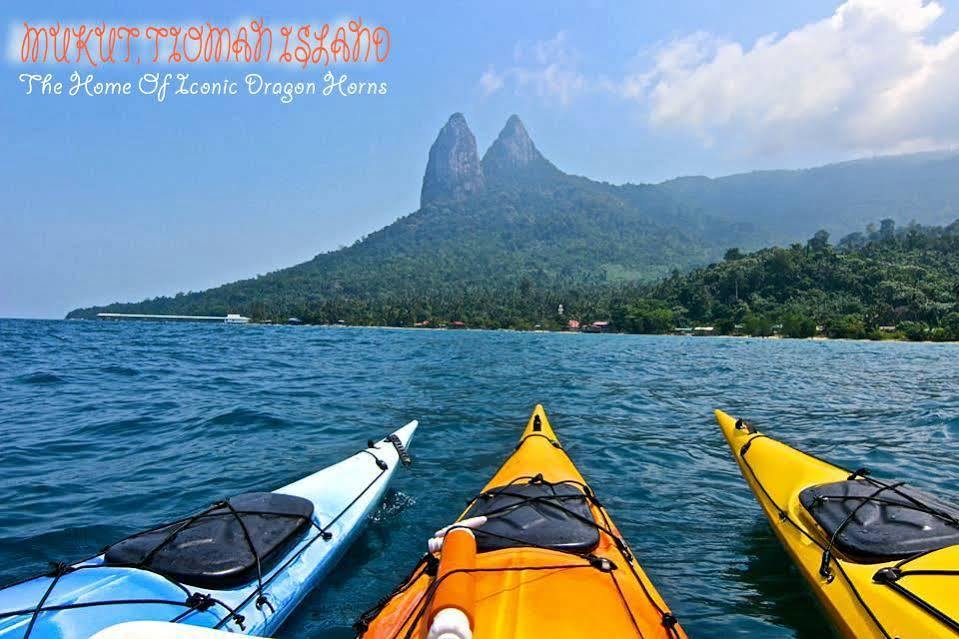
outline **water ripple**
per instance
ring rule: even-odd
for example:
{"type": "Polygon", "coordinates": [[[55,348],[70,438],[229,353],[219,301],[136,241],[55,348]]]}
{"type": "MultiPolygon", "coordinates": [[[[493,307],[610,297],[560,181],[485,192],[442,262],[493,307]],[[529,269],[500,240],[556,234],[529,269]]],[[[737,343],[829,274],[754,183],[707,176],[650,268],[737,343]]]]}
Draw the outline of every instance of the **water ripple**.
{"type": "Polygon", "coordinates": [[[14,378],[14,382],[27,385],[53,385],[67,383],[64,378],[52,373],[39,371],[18,376],[14,378]]]}
{"type": "Polygon", "coordinates": [[[370,525],[323,588],[310,595],[281,633],[281,637],[350,637],[354,617],[390,590],[423,553],[428,535],[460,514],[466,499],[480,489],[512,447],[534,403],[545,404],[560,436],[692,637],[730,636],[811,639],[829,636],[829,629],[738,473],[710,414],[717,407],[742,415],[786,441],[847,466],[863,466],[957,500],[959,481],[949,460],[959,455],[959,385],[954,366],[959,347],[952,345],[430,331],[208,325],[5,321],[0,321],[0,434],[0,578],[6,580],[44,569],[46,560],[81,558],[120,536],[195,510],[228,494],[276,487],[350,454],[365,442],[415,417],[421,421],[411,470],[401,472],[370,525]]]}

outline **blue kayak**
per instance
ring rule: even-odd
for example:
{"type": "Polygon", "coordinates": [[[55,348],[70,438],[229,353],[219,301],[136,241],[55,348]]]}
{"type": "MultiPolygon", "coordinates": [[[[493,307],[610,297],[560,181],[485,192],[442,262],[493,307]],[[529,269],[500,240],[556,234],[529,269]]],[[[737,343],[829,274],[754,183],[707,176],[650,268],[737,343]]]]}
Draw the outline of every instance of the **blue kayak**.
{"type": "Polygon", "coordinates": [[[406,450],[418,423],[414,421],[347,459],[274,491],[240,495],[214,504],[201,513],[139,533],[108,547],[103,553],[75,564],[54,566],[49,574],[0,588],[0,639],[86,639],[107,627],[130,621],[169,621],[242,634],[269,635],[277,629],[311,589],[324,578],[357,535],[366,519],[381,499],[397,466],[410,462],[406,450]]]}

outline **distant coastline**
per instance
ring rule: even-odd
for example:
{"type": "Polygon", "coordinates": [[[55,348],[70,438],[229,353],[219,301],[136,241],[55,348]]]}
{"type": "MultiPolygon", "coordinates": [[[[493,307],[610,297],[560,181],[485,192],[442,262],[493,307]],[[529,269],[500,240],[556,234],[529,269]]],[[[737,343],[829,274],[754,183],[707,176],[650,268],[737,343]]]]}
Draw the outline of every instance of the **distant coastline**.
{"type": "MultiPolygon", "coordinates": [[[[598,333],[676,334],[800,338],[829,338],[945,342],[959,341],[959,275],[953,267],[959,255],[959,220],[947,227],[908,226],[900,229],[889,219],[830,245],[828,232],[819,231],[804,244],[765,249],[748,254],[734,248],[727,251],[722,261],[684,274],[677,271],[655,284],[626,284],[560,289],[523,279],[518,287],[467,290],[437,299],[428,296],[399,298],[391,292],[379,303],[374,299],[342,303],[331,300],[295,309],[290,315],[269,309],[260,298],[243,306],[215,306],[217,318],[273,323],[463,329],[474,328],[558,331],[598,333]]],[[[67,318],[107,316],[131,317],[183,316],[171,310],[166,298],[138,305],[112,305],[107,312],[92,308],[70,312],[67,318]]],[[[214,316],[201,294],[191,294],[196,304],[187,314],[214,316]]]]}
{"type": "Polygon", "coordinates": [[[959,179],[959,152],[946,152],[872,158],[800,171],[767,171],[723,178],[683,177],[656,184],[612,185],[565,173],[540,153],[519,117],[512,115],[482,156],[463,113],[452,114],[429,149],[418,210],[348,246],[285,269],[209,289],[70,311],[68,317],[94,317],[100,312],[223,316],[231,313],[275,323],[298,317],[303,323],[400,326],[461,322],[464,327],[562,330],[571,320],[590,330],[649,334],[708,328],[710,334],[959,341],[959,223],[959,179]],[[915,184],[923,184],[922,198],[916,199],[915,184]]]}
{"type": "MultiPolygon", "coordinates": [[[[833,342],[838,341],[876,343],[959,344],[959,340],[921,340],[911,339],[901,334],[888,334],[880,339],[839,337],[820,335],[805,337],[791,337],[780,335],[751,335],[715,333],[711,334],[663,333],[636,333],[612,330],[601,332],[590,332],[543,328],[526,329],[522,328],[498,328],[478,327],[450,328],[441,326],[431,327],[349,324],[317,324],[307,323],[291,324],[268,322],[248,322],[244,326],[277,327],[296,329],[320,328],[325,329],[360,329],[414,332],[462,332],[466,333],[491,332],[567,335],[632,335],[675,339],[679,338],[698,339],[733,339],[777,341],[784,340],[833,342]]],[[[0,318],[0,321],[68,321],[97,322],[104,321],[85,318],[44,319],[40,318],[0,318]]],[[[150,320],[130,320],[144,323],[211,324],[207,322],[150,320]]]]}

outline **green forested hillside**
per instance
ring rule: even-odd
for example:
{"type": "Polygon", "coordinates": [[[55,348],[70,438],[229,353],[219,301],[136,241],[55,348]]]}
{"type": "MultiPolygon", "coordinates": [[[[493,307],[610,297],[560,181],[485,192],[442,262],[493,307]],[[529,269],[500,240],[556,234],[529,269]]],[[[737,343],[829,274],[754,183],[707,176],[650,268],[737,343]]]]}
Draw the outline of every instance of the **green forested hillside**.
{"type": "Polygon", "coordinates": [[[639,281],[654,281],[678,267],[683,269],[720,258],[724,246],[740,244],[748,233],[738,227],[688,213],[653,189],[632,191],[628,198],[620,197],[615,188],[579,178],[564,176],[535,186],[504,185],[467,200],[432,203],[347,248],[319,256],[306,263],[249,280],[234,283],[201,292],[75,311],[69,317],[91,317],[100,311],[195,314],[247,313],[257,318],[311,317],[321,321],[384,321],[380,315],[351,310],[372,307],[406,306],[416,301],[445,299],[470,287],[502,291],[525,281],[540,287],[558,290],[639,281]]]}
{"type": "Polygon", "coordinates": [[[805,243],[783,248],[771,248],[748,254],[732,249],[721,262],[685,275],[677,274],[648,289],[631,291],[609,309],[620,330],[640,332],[663,332],[676,326],[712,325],[718,333],[769,335],[776,332],[795,337],[809,337],[819,332],[832,337],[905,337],[911,339],[959,339],[959,220],[946,228],[911,226],[896,230],[893,220],[885,220],[882,225],[849,235],[832,247],[824,230],[805,243]]]}
{"type": "MultiPolygon", "coordinates": [[[[428,273],[438,284],[424,293],[403,279],[417,277],[415,268],[393,270],[389,284],[375,296],[361,295],[335,279],[328,286],[337,294],[305,304],[291,303],[297,316],[309,322],[407,326],[428,320],[432,326],[463,320],[469,327],[562,329],[571,318],[584,322],[611,321],[613,331],[644,333],[671,333],[682,327],[712,326],[715,334],[780,335],[804,338],[820,334],[832,337],[959,340],[959,220],[948,227],[909,226],[897,230],[891,219],[831,243],[825,230],[816,234],[806,242],[747,253],[731,248],[720,262],[686,273],[676,272],[654,284],[580,280],[575,272],[541,270],[542,262],[515,260],[510,278],[493,278],[494,264],[487,264],[486,279],[477,277],[460,287],[449,286],[442,271],[428,273]]],[[[204,304],[207,293],[163,299],[129,308],[154,312],[193,311],[186,303],[193,299],[204,304]]],[[[266,276],[250,282],[254,286],[264,286],[264,297],[277,289],[266,276]]],[[[296,282],[309,282],[308,272],[284,279],[295,293],[296,282]]],[[[256,300],[251,306],[261,319],[270,315],[256,300]]],[[[452,272],[466,273],[457,264],[449,263],[452,272]]],[[[233,285],[219,289],[227,300],[233,285]]],[[[195,312],[207,312],[208,306],[197,306],[195,312]]],[[[308,264],[281,273],[296,272],[308,264]]],[[[110,307],[122,312],[127,306],[110,307]]]]}
{"type": "Polygon", "coordinates": [[[764,231],[767,245],[789,243],[822,228],[837,236],[852,232],[880,219],[889,218],[903,225],[913,220],[928,225],[946,225],[959,217],[959,156],[954,152],[933,152],[858,160],[801,170],[758,171],[714,179],[699,177],[679,178],[658,185],[671,196],[693,210],[707,211],[715,217],[751,224],[764,231]]]}
{"type": "Polygon", "coordinates": [[[557,326],[570,317],[614,320],[619,330],[660,331],[688,323],[716,323],[728,331],[745,322],[749,331],[762,332],[785,320],[789,308],[837,334],[863,334],[884,322],[917,321],[938,327],[944,298],[939,283],[908,285],[909,272],[930,273],[949,279],[947,263],[936,261],[947,241],[928,229],[855,235],[840,248],[809,252],[808,246],[766,250],[683,276],[692,269],[722,260],[728,246],[745,251],[804,240],[818,228],[846,233],[880,217],[938,223],[959,217],[959,154],[937,153],[864,160],[800,171],[765,171],[717,179],[683,178],[656,185],[611,185],[564,173],[540,154],[519,118],[512,116],[480,161],[475,140],[462,114],[453,114],[431,147],[423,184],[421,208],[352,245],[289,268],[204,291],[74,310],[67,317],[90,318],[101,312],[213,315],[241,313],[258,320],[284,320],[292,316],[319,323],[410,325],[415,322],[461,320],[476,326],[505,327],[557,326]],[[922,250],[886,243],[917,234],[932,243],[922,250]],[[835,329],[839,316],[860,316],[862,329],[835,329]],[[923,292],[908,300],[895,296],[896,287],[923,292]],[[858,259],[869,274],[844,270],[858,259]],[[567,313],[555,313],[561,303],[567,313]]]}

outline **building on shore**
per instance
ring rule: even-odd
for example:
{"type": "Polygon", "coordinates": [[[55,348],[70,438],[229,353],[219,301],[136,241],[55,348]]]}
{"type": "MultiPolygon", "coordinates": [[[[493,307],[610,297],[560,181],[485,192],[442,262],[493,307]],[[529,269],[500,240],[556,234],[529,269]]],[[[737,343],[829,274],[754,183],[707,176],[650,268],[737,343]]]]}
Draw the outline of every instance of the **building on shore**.
{"type": "Polygon", "coordinates": [[[612,328],[610,321],[595,321],[590,324],[586,325],[581,328],[581,332],[592,333],[603,333],[610,332],[612,328]]]}
{"type": "Polygon", "coordinates": [[[203,316],[156,314],[114,313],[103,312],[96,314],[98,318],[104,320],[130,320],[155,321],[218,322],[232,324],[245,324],[250,322],[250,318],[234,313],[230,313],[225,316],[203,316]]]}

